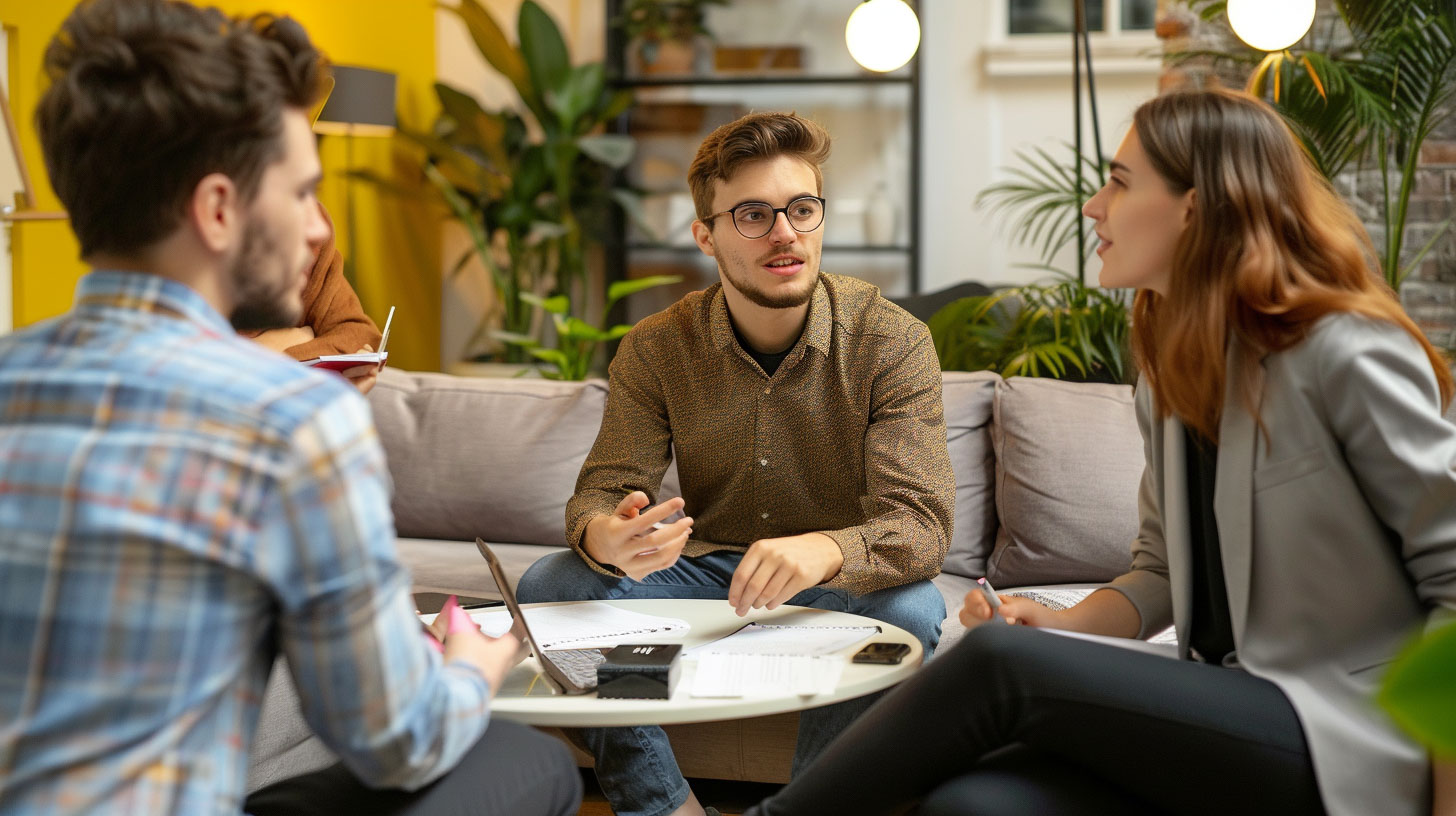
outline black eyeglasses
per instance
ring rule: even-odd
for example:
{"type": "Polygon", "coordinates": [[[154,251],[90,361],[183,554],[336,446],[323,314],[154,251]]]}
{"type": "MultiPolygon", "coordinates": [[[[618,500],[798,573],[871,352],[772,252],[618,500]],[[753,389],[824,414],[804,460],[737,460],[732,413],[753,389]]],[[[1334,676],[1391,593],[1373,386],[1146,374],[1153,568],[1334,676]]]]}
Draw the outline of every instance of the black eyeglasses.
{"type": "Polygon", "coordinates": [[[760,239],[770,233],[779,213],[783,213],[790,226],[799,233],[812,232],[822,224],[825,208],[825,199],[815,196],[804,196],[791,201],[784,207],[776,208],[762,202],[744,202],[724,211],[712,214],[701,219],[705,222],[719,215],[730,214],[735,228],[745,239],[760,239]]]}

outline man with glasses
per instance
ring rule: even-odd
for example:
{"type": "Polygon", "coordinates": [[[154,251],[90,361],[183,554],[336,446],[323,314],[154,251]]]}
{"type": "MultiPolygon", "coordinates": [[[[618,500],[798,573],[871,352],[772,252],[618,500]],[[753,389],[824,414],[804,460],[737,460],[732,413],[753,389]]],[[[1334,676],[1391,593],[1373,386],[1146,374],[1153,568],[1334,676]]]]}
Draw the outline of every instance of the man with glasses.
{"type": "MultiPolygon", "coordinates": [[[[523,602],[639,598],[726,598],[742,616],[750,609],[790,604],[846,611],[890,622],[918,636],[928,656],[936,645],[946,608],[930,580],[938,573],[951,537],[954,482],[947,452],[939,364],[926,327],[861,281],[819,272],[825,210],[820,166],[829,154],[829,137],[819,125],[792,114],[752,114],[716,130],[702,143],[688,175],[699,219],[691,225],[698,247],[717,262],[721,281],[640,322],[623,340],[611,367],[609,396],[599,434],[566,511],[567,538],[574,550],[541,558],[522,578],[518,594],[523,602]],[[667,467],[675,457],[683,495],[652,506],[667,467]]],[[[578,730],[571,736],[595,756],[597,776],[616,814],[703,814],[679,770],[661,728],[638,727],[578,730]]],[[[795,774],[872,700],[865,698],[802,713],[794,764],[795,774]]]]}

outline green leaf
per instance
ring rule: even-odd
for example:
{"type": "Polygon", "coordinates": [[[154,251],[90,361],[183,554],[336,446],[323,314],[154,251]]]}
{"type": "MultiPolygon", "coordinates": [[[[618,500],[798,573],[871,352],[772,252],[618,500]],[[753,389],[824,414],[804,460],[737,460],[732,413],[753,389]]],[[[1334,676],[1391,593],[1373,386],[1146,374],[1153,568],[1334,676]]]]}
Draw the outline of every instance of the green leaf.
{"type": "Polygon", "coordinates": [[[635,293],[660,286],[676,284],[682,282],[682,277],[678,275],[658,275],[635,279],[616,281],[609,286],[607,294],[606,306],[608,310],[618,301],[635,293]]]}
{"type": "Polygon", "coordinates": [[[581,152],[598,162],[614,169],[621,169],[629,163],[635,151],[635,141],[632,137],[622,134],[611,134],[603,133],[579,137],[575,142],[581,152]]]}
{"type": "Polygon", "coordinates": [[[540,344],[538,340],[530,336],[520,333],[501,330],[495,330],[490,333],[492,337],[499,340],[504,343],[525,348],[531,348],[538,347],[540,344]]]}
{"type": "Polygon", "coordinates": [[[565,369],[569,363],[567,356],[559,350],[555,349],[530,348],[529,353],[535,358],[552,364],[558,367],[558,369],[565,369]]]}
{"type": "Polygon", "coordinates": [[[605,76],[603,63],[593,62],[570,68],[561,86],[552,88],[547,95],[547,105],[557,116],[561,131],[568,136],[590,130],[596,123],[594,118],[587,116],[600,102],[605,89],[605,76]]]}
{"type": "Polygon", "coordinates": [[[647,236],[650,241],[657,242],[663,240],[663,236],[657,232],[657,226],[649,222],[643,207],[641,195],[632,190],[623,188],[613,188],[609,193],[610,197],[621,207],[633,224],[647,236]]]}
{"type": "Polygon", "coordinates": [[[1407,732],[1445,757],[1456,758],[1456,707],[1453,703],[1453,692],[1456,688],[1456,625],[1447,625],[1430,633],[1407,649],[1388,671],[1378,696],[1379,702],[1407,732]]]}
{"type": "Polygon", "coordinates": [[[524,99],[535,95],[528,74],[526,65],[519,51],[514,48],[496,21],[477,0],[461,0],[459,7],[442,4],[438,6],[455,14],[462,19],[478,50],[489,65],[508,79],[524,99]]]}
{"type": "Polygon", "coordinates": [[[567,81],[571,68],[567,47],[558,27],[549,14],[534,0],[525,0],[520,7],[518,22],[521,54],[535,88],[540,91],[543,99],[549,94],[560,94],[567,81]]]}
{"type": "Polygon", "coordinates": [[[570,304],[569,298],[564,295],[558,295],[547,298],[528,292],[521,292],[519,298],[523,301],[555,315],[564,315],[569,312],[570,304]]]}
{"type": "Polygon", "coordinates": [[[608,339],[608,333],[597,328],[576,317],[567,317],[558,329],[559,336],[563,343],[581,341],[599,342],[608,339]]]}

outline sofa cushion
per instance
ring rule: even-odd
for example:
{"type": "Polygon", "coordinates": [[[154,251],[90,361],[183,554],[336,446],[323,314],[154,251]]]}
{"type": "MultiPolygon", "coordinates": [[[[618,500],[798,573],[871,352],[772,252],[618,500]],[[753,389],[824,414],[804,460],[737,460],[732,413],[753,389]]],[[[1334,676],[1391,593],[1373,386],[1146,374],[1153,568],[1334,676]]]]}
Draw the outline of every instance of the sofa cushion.
{"type": "Polygon", "coordinates": [[[956,484],[955,515],[953,538],[943,566],[945,572],[974,578],[985,575],[986,561],[995,543],[996,515],[994,496],[995,469],[990,432],[996,383],[1002,378],[992,372],[950,372],[943,373],[943,393],[948,449],[956,484]]]}
{"type": "Polygon", "coordinates": [[[400,536],[471,541],[478,535],[489,541],[563,545],[565,505],[573,492],[578,472],[597,435],[605,402],[606,383],[599,380],[573,383],[522,379],[466,378],[385,368],[369,398],[394,483],[393,511],[400,536]]]}
{"type": "Polygon", "coordinates": [[[988,562],[987,576],[997,587],[1107,581],[1127,571],[1138,522],[1137,493],[1145,462],[1130,386],[1071,383],[1048,379],[1014,377],[997,384],[992,431],[996,473],[995,494],[999,526],[994,550],[988,562]]]}

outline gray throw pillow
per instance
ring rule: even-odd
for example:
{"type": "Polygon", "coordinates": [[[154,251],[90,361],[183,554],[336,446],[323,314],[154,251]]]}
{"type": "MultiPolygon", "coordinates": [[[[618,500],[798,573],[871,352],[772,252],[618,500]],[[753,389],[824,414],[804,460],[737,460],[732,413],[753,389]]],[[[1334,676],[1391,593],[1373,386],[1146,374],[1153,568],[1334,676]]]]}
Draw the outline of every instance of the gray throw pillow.
{"type": "Polygon", "coordinates": [[[1130,386],[1074,383],[1038,378],[1012,377],[997,385],[992,434],[996,463],[996,503],[999,526],[995,547],[987,566],[987,578],[999,588],[1025,585],[1107,581],[1129,570],[1131,560],[1130,549],[1138,527],[1137,495],[1145,461],[1130,386]]]}
{"type": "Polygon", "coordinates": [[[470,540],[478,535],[490,541],[564,546],[564,513],[582,464],[597,436],[605,403],[606,383],[597,379],[586,383],[520,379],[467,378],[386,368],[369,398],[394,484],[393,512],[400,537],[470,540]]]}
{"type": "Polygon", "coordinates": [[[944,572],[975,578],[985,575],[986,563],[995,543],[996,517],[994,490],[995,467],[990,432],[996,385],[1002,378],[993,372],[964,372],[948,371],[943,373],[943,397],[949,455],[956,482],[954,534],[943,568],[944,572]]]}

